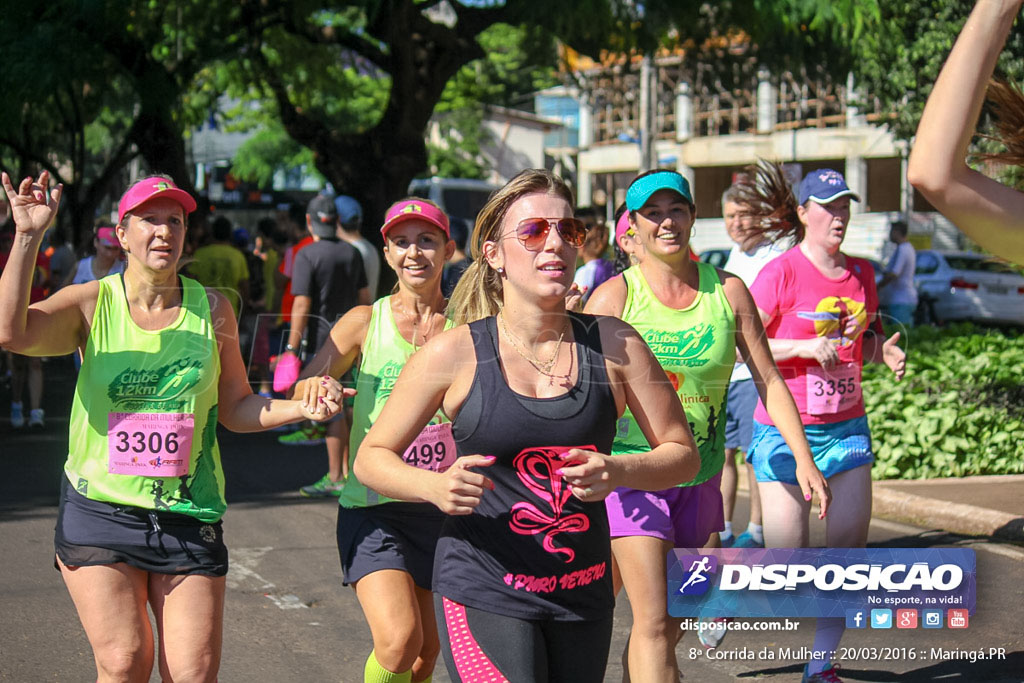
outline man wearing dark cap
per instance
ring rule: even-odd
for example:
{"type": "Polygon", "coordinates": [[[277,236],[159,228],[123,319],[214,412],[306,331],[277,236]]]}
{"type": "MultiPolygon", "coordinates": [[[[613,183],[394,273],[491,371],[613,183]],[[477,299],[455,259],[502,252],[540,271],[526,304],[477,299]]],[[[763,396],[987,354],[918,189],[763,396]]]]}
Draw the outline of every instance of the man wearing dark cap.
{"type": "MultiPolygon", "coordinates": [[[[319,195],[308,204],[306,216],[307,228],[314,241],[296,254],[292,272],[291,288],[294,299],[291,316],[291,327],[284,355],[291,354],[310,358],[326,343],[334,323],[352,307],[372,303],[362,258],[355,248],[340,238],[341,228],[333,196],[319,195]]],[[[347,440],[347,426],[343,417],[327,424],[328,473],[316,483],[302,488],[301,492],[308,496],[323,496],[340,493],[344,459],[343,454],[347,440]]]]}

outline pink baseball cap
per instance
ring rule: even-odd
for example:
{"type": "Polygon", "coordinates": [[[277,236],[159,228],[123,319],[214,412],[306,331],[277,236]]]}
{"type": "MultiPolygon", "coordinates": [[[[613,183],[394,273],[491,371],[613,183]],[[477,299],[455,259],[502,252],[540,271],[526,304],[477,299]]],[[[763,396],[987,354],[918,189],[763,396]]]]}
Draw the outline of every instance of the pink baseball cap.
{"type": "Polygon", "coordinates": [[[409,220],[416,219],[423,220],[439,228],[450,238],[449,218],[441,209],[429,202],[415,198],[400,201],[395,203],[387,210],[384,223],[381,229],[381,234],[385,236],[387,231],[399,223],[409,220]]]}
{"type": "Polygon", "coordinates": [[[171,199],[180,204],[187,214],[195,210],[197,206],[196,202],[190,194],[179,188],[169,179],[157,176],[143,178],[131,186],[120,199],[118,206],[118,222],[122,221],[125,214],[140,206],[151,199],[162,197],[171,199]]]}
{"type": "Polygon", "coordinates": [[[114,227],[100,227],[97,231],[96,236],[98,240],[111,246],[120,248],[120,244],[117,238],[114,227]]]}
{"type": "Polygon", "coordinates": [[[615,232],[615,237],[616,243],[621,236],[623,236],[630,228],[629,215],[629,211],[624,211],[616,223],[615,232]]]}

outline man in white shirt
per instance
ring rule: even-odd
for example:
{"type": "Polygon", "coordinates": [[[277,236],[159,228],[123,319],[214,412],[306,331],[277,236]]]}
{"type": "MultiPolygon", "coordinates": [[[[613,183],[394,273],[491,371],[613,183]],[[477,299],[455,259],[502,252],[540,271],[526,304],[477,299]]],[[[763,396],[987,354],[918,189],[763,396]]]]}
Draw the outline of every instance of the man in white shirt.
{"type": "MultiPolygon", "coordinates": [[[[731,520],[735,504],[738,475],[735,456],[741,451],[745,454],[749,450],[753,424],[753,413],[758,401],[757,390],[749,370],[743,362],[737,362],[730,381],[726,410],[725,447],[725,465],[722,476],[722,489],[725,518],[725,530],[720,533],[723,547],[760,547],[764,546],[760,501],[752,466],[746,465],[750,503],[750,520],[747,530],[733,538],[731,520]]],[[[787,247],[770,242],[756,228],[755,219],[741,200],[740,192],[735,185],[727,189],[722,197],[723,213],[728,234],[734,243],[724,269],[740,278],[749,288],[760,271],[771,260],[785,252],[787,247]]]]}
{"type": "Polygon", "coordinates": [[[918,295],[914,280],[916,265],[916,251],[908,240],[907,224],[902,221],[894,221],[890,229],[890,241],[896,244],[896,248],[878,285],[878,292],[881,311],[884,316],[883,322],[897,322],[908,327],[913,327],[914,312],[918,303],[918,295]]]}
{"type": "Polygon", "coordinates": [[[334,200],[339,220],[341,224],[341,238],[358,250],[362,258],[370,294],[371,302],[377,299],[382,262],[380,253],[374,245],[361,234],[361,227],[363,215],[361,206],[358,201],[348,195],[339,195],[334,200]]]}

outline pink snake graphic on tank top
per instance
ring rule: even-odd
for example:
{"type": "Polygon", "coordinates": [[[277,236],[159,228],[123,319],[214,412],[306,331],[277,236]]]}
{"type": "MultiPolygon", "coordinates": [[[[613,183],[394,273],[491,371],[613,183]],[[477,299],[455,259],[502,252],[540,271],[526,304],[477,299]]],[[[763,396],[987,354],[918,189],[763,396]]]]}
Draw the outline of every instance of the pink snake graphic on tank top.
{"type": "MultiPolygon", "coordinates": [[[[575,551],[570,548],[558,547],[554,545],[554,535],[561,533],[577,533],[587,531],[590,526],[590,520],[584,513],[578,513],[562,516],[565,505],[572,494],[569,485],[555,472],[565,464],[558,455],[571,449],[567,447],[535,447],[522,450],[513,460],[513,465],[519,478],[526,487],[550,506],[550,513],[540,510],[535,504],[523,501],[512,506],[509,526],[516,534],[533,535],[543,534],[542,546],[549,553],[561,555],[566,563],[571,563],[575,557],[575,551]]],[[[583,450],[597,451],[593,445],[574,447],[583,450]]]]}

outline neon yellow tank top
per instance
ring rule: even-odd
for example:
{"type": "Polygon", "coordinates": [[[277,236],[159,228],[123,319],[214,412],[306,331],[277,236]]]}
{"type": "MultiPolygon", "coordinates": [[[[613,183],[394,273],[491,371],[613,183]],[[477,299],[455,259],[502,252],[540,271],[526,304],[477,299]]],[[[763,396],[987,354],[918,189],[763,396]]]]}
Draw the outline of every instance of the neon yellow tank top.
{"type": "MultiPolygon", "coordinates": [[[[684,309],[669,308],[657,299],[637,265],[623,272],[627,287],[627,295],[621,318],[632,325],[643,337],[661,365],[679,396],[700,453],[701,466],[695,480],[682,485],[687,486],[703,483],[720,472],[724,464],[724,421],[725,400],[735,358],[736,325],[733,311],[715,268],[709,264],[698,263],[699,281],[698,292],[692,304],[684,309]]],[[[650,446],[629,410],[618,421],[612,454],[620,454],[648,450],[650,446]]]]}
{"type": "MultiPolygon", "coordinates": [[[[349,457],[349,473],[353,472],[354,461],[362,441],[382,410],[393,389],[400,372],[416,348],[402,337],[393,316],[390,305],[391,295],[376,301],[373,306],[356,378],[357,393],[354,400],[352,428],[350,434],[349,457]]],[[[340,505],[350,508],[366,507],[394,501],[364,486],[354,474],[350,474],[339,497],[340,505]]],[[[439,410],[430,425],[449,421],[439,410]]],[[[452,328],[453,323],[449,318],[444,329],[452,328]]]]}
{"type": "Polygon", "coordinates": [[[75,391],[70,420],[70,450],[64,474],[79,493],[93,500],[189,515],[209,524],[218,521],[225,511],[224,479],[216,437],[218,388],[220,361],[206,290],[197,281],[181,276],[182,302],[179,317],[167,327],[154,331],[142,330],[130,317],[122,276],[117,274],[100,279],[96,307],[75,391]]]}

